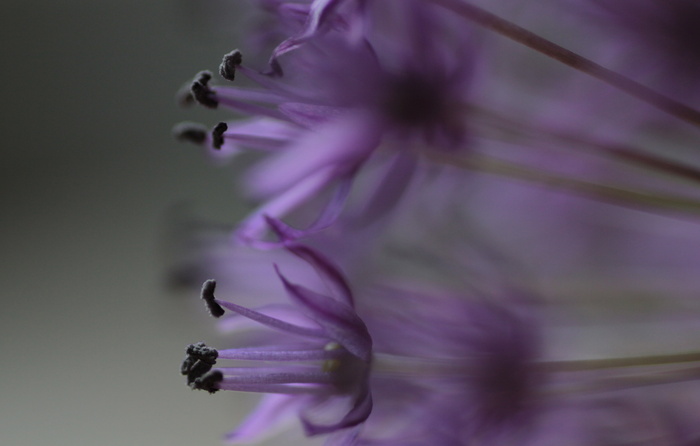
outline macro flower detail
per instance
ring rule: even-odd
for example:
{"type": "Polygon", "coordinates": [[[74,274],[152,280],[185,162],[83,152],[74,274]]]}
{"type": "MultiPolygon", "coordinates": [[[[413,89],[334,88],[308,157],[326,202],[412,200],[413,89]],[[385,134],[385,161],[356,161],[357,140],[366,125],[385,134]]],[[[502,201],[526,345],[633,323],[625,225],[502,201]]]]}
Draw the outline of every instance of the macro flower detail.
{"type": "MultiPolygon", "coordinates": [[[[180,370],[190,388],[220,395],[222,390],[263,393],[258,405],[224,440],[234,444],[259,442],[292,423],[307,436],[321,436],[326,446],[499,446],[696,444],[696,393],[700,354],[692,343],[698,330],[696,256],[691,251],[698,241],[700,168],[692,132],[700,125],[700,111],[692,106],[697,58],[693,51],[700,8],[690,0],[628,1],[569,0],[545,6],[597,14],[607,19],[610,47],[597,35],[577,42],[593,55],[592,60],[556,43],[569,21],[553,22],[534,5],[492,4],[496,14],[468,0],[252,0],[263,19],[252,33],[260,45],[224,54],[216,74],[201,70],[180,93],[180,103],[233,113],[237,118],[207,125],[185,122],[173,128],[177,139],[197,144],[210,159],[223,163],[253,151],[235,173],[254,208],[241,221],[188,226],[183,256],[174,255],[181,283],[202,283],[201,298],[220,329],[222,349],[201,342],[188,345],[180,370]],[[665,341],[682,332],[682,344],[671,346],[665,341]],[[552,40],[529,30],[544,26],[552,40]]],[[[570,24],[586,27],[584,13],[570,24]]]]}
{"type": "MultiPolygon", "coordinates": [[[[288,281],[278,270],[277,273],[293,305],[285,306],[279,317],[268,314],[265,309],[255,310],[216,298],[214,294],[216,282],[212,280],[205,281],[201,295],[213,317],[221,317],[229,311],[277,331],[268,336],[265,345],[241,348],[216,350],[201,343],[189,345],[181,370],[191,388],[213,392],[224,390],[269,393],[260,406],[240,428],[227,436],[228,441],[242,441],[250,437],[264,434],[270,417],[281,410],[291,416],[298,412],[307,435],[326,434],[358,425],[367,419],[372,409],[372,399],[368,381],[372,356],[372,341],[366,327],[351,305],[351,295],[341,295],[336,299],[288,281]],[[243,362],[246,366],[240,367],[218,366],[221,361],[243,362]],[[251,430],[252,425],[260,428],[251,430]]],[[[319,257],[300,249],[299,254],[317,263],[327,280],[333,281],[336,289],[349,292],[338,271],[319,257]]]]}
{"type": "Polygon", "coordinates": [[[376,289],[363,309],[368,315],[366,319],[375,340],[375,376],[392,372],[394,361],[404,365],[407,379],[430,389],[420,417],[431,421],[412,426],[415,433],[398,438],[425,438],[421,444],[468,444],[473,440],[485,445],[506,442],[515,437],[526,438],[532,421],[539,417],[538,394],[548,385],[546,377],[536,365],[541,359],[542,349],[539,323],[528,308],[517,298],[489,300],[439,291],[421,292],[394,286],[387,286],[376,289]]]}
{"type": "MultiPolygon", "coordinates": [[[[331,225],[342,210],[352,182],[370,160],[391,165],[387,176],[400,177],[404,188],[408,185],[416,167],[418,155],[431,150],[468,150],[469,134],[464,118],[468,109],[476,67],[475,41],[468,30],[460,31],[443,27],[438,9],[413,0],[368,6],[355,20],[391,20],[392,14],[404,17],[408,24],[385,35],[365,35],[359,42],[343,29],[331,28],[309,34],[294,51],[280,50],[275,59],[284,69],[284,75],[266,76],[245,66],[240,51],[235,50],[224,56],[219,71],[224,79],[233,80],[240,73],[259,85],[257,89],[210,85],[211,72],[200,72],[190,84],[189,98],[208,108],[222,107],[250,116],[249,120],[219,124],[206,139],[187,126],[175,130],[179,138],[208,146],[213,156],[218,158],[248,149],[267,151],[267,157],[246,173],[245,184],[248,194],[263,204],[238,226],[239,239],[250,242],[261,238],[266,228],[265,217],[281,218],[334,186],[337,191],[319,214],[325,216],[311,223],[300,235],[310,234],[331,225]],[[418,25],[424,30],[419,35],[412,30],[418,25]]],[[[387,210],[392,208],[401,193],[379,190],[375,192],[387,210]]],[[[331,8],[331,3],[315,2],[310,8],[331,8]]]]}

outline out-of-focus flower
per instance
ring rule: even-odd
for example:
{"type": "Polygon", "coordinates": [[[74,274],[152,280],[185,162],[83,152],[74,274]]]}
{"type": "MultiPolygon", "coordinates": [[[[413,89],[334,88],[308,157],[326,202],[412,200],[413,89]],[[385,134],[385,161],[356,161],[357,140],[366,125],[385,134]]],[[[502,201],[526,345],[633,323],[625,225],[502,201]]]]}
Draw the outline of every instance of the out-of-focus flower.
{"type": "Polygon", "coordinates": [[[622,68],[652,82],[655,87],[680,98],[691,104],[697,102],[698,78],[700,74],[700,56],[697,49],[700,45],[700,3],[694,0],[623,0],[619,1],[579,0],[586,9],[593,24],[615,40],[607,41],[607,46],[618,46],[617,57],[629,65],[622,68]]]}
{"type": "Polygon", "coordinates": [[[666,289],[688,297],[683,309],[694,312],[695,279],[691,274],[694,256],[683,251],[698,233],[688,221],[672,226],[658,216],[648,219],[622,208],[610,211],[609,204],[698,216],[700,207],[682,180],[698,183],[700,176],[690,157],[676,157],[672,143],[656,148],[647,133],[629,140],[630,114],[618,119],[618,109],[598,113],[618,91],[690,123],[698,124],[698,111],[672,99],[674,92],[650,89],[649,75],[668,71],[671,86],[693,85],[679,71],[700,70],[681,56],[695,37],[685,21],[692,21],[697,8],[688,2],[621,1],[612,6],[596,0],[565,0],[593,8],[617,26],[611,32],[636,36],[616,43],[640,48],[648,56],[637,63],[645,72],[627,76],[591,61],[465,0],[257,0],[275,24],[268,30],[280,39],[260,71],[236,49],[224,57],[218,73],[228,82],[243,76],[257,87],[216,85],[210,72],[199,72],[181,99],[211,108],[223,107],[246,118],[217,124],[212,130],[187,122],[174,129],[179,138],[201,144],[214,159],[224,161],[243,151],[259,151],[262,157],[243,176],[248,195],[262,204],[238,226],[237,237],[247,245],[231,247],[228,231],[199,246],[183,277],[217,276],[219,294],[235,297],[236,303],[214,298],[214,280],[206,281],[201,295],[235,348],[215,350],[201,343],[189,346],[182,370],[190,387],[207,391],[230,390],[266,393],[257,409],[227,439],[232,442],[257,441],[286,420],[300,419],[307,435],[324,435],[327,446],[490,446],[691,445],[697,442],[696,414],[685,419],[681,395],[650,403],[653,388],[665,390],[697,381],[700,353],[693,347],[673,353],[648,352],[648,339],[635,344],[619,335],[654,317],[651,337],[665,328],[661,314],[680,332],[698,324],[689,316],[677,317],[666,289]],[[570,78],[525,57],[498,74],[499,54],[476,54],[481,38],[471,27],[475,23],[534,49],[574,69],[570,78]],[[538,87],[513,98],[507,88],[493,98],[504,82],[518,91],[523,70],[532,72],[538,87]],[[593,348],[576,350],[579,328],[602,313],[610,331],[597,318],[590,329],[593,348]],[[656,276],[674,273],[687,289],[652,284],[656,276]],[[482,62],[491,75],[485,84],[476,81],[482,62]],[[575,81],[580,72],[592,76],[593,83],[575,81]],[[604,132],[595,123],[610,121],[604,132]],[[588,90],[602,80],[604,89],[588,90]]]}
{"type": "Polygon", "coordinates": [[[233,80],[235,73],[240,72],[259,84],[260,90],[210,85],[211,75],[203,72],[191,84],[191,96],[206,107],[221,106],[251,116],[251,120],[218,124],[210,135],[190,126],[177,128],[177,134],[183,138],[209,145],[216,156],[237,153],[241,147],[271,152],[268,157],[248,172],[245,183],[251,196],[265,203],[240,225],[239,234],[243,239],[259,239],[266,227],[265,216],[280,218],[335,184],[338,190],[309,232],[329,225],[338,215],[355,176],[380,146],[386,146],[390,157],[397,158],[389,172],[385,191],[378,191],[379,201],[384,196],[383,207],[389,209],[398,199],[397,184],[407,184],[415,167],[416,155],[425,150],[466,150],[468,145],[468,134],[464,119],[475,70],[475,42],[468,28],[446,27],[442,11],[416,0],[386,2],[367,11],[362,20],[388,22],[401,16],[400,26],[386,26],[385,31],[368,33],[359,41],[340,29],[333,28],[309,35],[301,45],[279,57],[284,74],[276,77],[262,75],[242,65],[242,53],[235,51],[225,56],[220,71],[224,78],[233,80]]]}
{"type": "Polygon", "coordinates": [[[367,316],[367,323],[375,341],[376,360],[375,365],[377,376],[387,369],[430,388],[431,393],[424,405],[423,421],[409,429],[399,438],[426,437],[421,444],[444,444],[465,445],[477,440],[486,444],[500,444],[510,438],[524,438],[530,423],[539,410],[537,404],[543,381],[536,364],[541,354],[539,327],[517,299],[500,302],[481,300],[445,292],[421,292],[405,287],[380,287],[360,301],[360,311],[367,316]],[[405,365],[405,369],[393,369],[392,361],[405,365]]]}
{"type": "MultiPolygon", "coordinates": [[[[537,330],[532,324],[505,307],[495,303],[473,303],[456,296],[429,295],[397,289],[384,289],[361,297],[360,306],[368,317],[366,325],[353,308],[353,298],[341,273],[319,253],[302,246],[296,245],[288,248],[315,267],[340,298],[335,299],[290,282],[280,274],[284,287],[296,306],[269,305],[253,310],[213,297],[215,282],[206,281],[202,293],[212,315],[219,317],[227,310],[275,329],[284,334],[267,336],[262,346],[222,350],[214,350],[200,343],[189,346],[182,371],[191,387],[208,391],[231,390],[284,394],[265,397],[258,408],[241,427],[227,436],[230,441],[251,440],[273,428],[275,423],[299,412],[308,435],[333,433],[366,422],[362,428],[342,432],[342,440],[355,442],[347,444],[404,444],[434,442],[445,444],[468,444],[467,439],[492,436],[524,424],[537,386],[533,364],[538,354],[537,330]],[[323,424],[313,419],[313,414],[323,410],[327,419],[329,406],[342,405],[346,412],[323,424]],[[220,367],[216,361],[233,360],[262,365],[243,367],[220,367]],[[378,348],[372,348],[374,338],[378,348]]],[[[341,441],[335,436],[328,439],[332,444],[341,441]]]]}

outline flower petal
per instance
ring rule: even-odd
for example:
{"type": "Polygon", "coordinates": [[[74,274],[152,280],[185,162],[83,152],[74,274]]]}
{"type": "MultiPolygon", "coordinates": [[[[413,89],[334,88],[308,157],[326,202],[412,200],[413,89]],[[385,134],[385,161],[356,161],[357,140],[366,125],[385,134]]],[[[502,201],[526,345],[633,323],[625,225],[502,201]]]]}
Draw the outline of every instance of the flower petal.
{"type": "Polygon", "coordinates": [[[276,268],[279,276],[283,283],[290,297],[302,305],[327,333],[329,337],[337,341],[352,354],[367,362],[371,360],[371,353],[372,341],[366,326],[351,306],[327,296],[317,293],[302,286],[290,283],[276,268]]]}
{"type": "Polygon", "coordinates": [[[224,441],[230,444],[234,444],[254,442],[259,442],[285,427],[285,425],[293,423],[295,413],[304,403],[307,400],[296,395],[287,395],[271,394],[263,397],[256,408],[235,430],[228,433],[224,436],[224,441]]]}
{"type": "Polygon", "coordinates": [[[353,170],[366,159],[379,144],[382,127],[374,116],[368,113],[350,113],[319,126],[317,130],[310,131],[299,137],[297,141],[276,155],[254,167],[247,176],[246,183],[251,194],[256,197],[262,198],[281,193],[322,169],[331,167],[337,176],[341,176],[353,170]]]}
{"type": "MultiPolygon", "coordinates": [[[[358,395],[355,399],[352,407],[343,417],[340,421],[332,424],[319,424],[310,420],[310,409],[305,410],[301,415],[302,424],[307,435],[313,435],[324,434],[355,426],[367,420],[372,411],[373,403],[371,393],[367,390],[358,395]]],[[[340,402],[337,399],[331,402],[340,402]]],[[[324,411],[328,410],[324,407],[324,411]]]]}

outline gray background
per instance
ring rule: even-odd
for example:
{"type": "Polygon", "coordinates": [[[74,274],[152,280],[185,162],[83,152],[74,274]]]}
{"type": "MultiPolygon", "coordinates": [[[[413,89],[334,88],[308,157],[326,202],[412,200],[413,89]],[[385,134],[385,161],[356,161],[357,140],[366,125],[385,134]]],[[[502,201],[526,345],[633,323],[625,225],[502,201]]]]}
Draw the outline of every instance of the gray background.
{"type": "MultiPolygon", "coordinates": [[[[231,173],[208,165],[195,147],[174,142],[170,132],[173,124],[184,119],[216,123],[216,116],[202,111],[180,111],[175,105],[174,92],[200,69],[215,69],[221,56],[235,45],[233,18],[224,16],[216,27],[208,21],[213,17],[195,1],[161,0],[69,0],[61,1],[3,0],[0,17],[0,59],[2,63],[2,152],[0,174],[2,200],[0,277],[2,305],[0,316],[0,445],[173,445],[218,444],[221,433],[235,426],[247,397],[225,394],[213,396],[188,390],[177,370],[188,343],[215,337],[212,325],[189,299],[165,289],[163,275],[167,262],[162,235],[166,211],[175,203],[193,201],[204,214],[234,219],[231,173]]],[[[237,1],[226,2],[230,11],[237,1]]]]}

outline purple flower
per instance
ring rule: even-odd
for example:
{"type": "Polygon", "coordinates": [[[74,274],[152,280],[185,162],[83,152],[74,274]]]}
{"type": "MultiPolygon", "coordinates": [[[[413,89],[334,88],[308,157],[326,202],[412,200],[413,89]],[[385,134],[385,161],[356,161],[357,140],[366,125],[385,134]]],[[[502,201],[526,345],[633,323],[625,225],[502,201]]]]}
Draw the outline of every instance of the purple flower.
{"type": "Polygon", "coordinates": [[[279,64],[278,59],[282,55],[295,49],[321,32],[333,25],[346,31],[354,30],[357,38],[361,37],[365,20],[365,12],[367,0],[312,0],[307,10],[304,6],[292,3],[284,3],[280,6],[280,10],[293,4],[296,12],[300,12],[304,7],[305,17],[301,31],[286,39],[276,47],[270,60],[273,75],[282,75],[282,68],[279,64]]]}
{"type": "Polygon", "coordinates": [[[522,438],[537,413],[536,395],[543,384],[542,376],[534,365],[542,353],[538,327],[518,299],[495,302],[467,299],[463,296],[432,294],[427,295],[406,290],[395,290],[383,297],[382,307],[390,300],[398,307],[389,315],[380,310],[374,314],[383,314],[383,322],[369,319],[368,323],[375,337],[377,351],[384,351],[434,362],[434,376],[423,376],[431,385],[433,393],[427,405],[425,417],[435,421],[429,424],[428,434],[442,440],[432,444],[469,444],[477,439],[485,444],[497,444],[515,433],[522,438]],[[403,326],[401,337],[393,337],[390,333],[399,324],[403,326]]]}
{"type": "MultiPolygon", "coordinates": [[[[446,17],[443,11],[415,0],[383,2],[353,16],[353,20],[390,23],[400,16],[402,26],[387,26],[385,32],[366,32],[359,40],[345,29],[333,27],[317,33],[318,26],[307,26],[303,45],[293,44],[294,51],[278,50],[275,60],[285,69],[282,76],[264,76],[243,65],[240,51],[233,51],[224,57],[220,71],[224,78],[232,80],[239,71],[258,84],[260,89],[212,86],[210,73],[201,73],[191,84],[191,97],[209,108],[221,106],[252,117],[249,121],[218,124],[209,136],[186,127],[178,128],[178,136],[206,145],[217,155],[237,153],[241,148],[268,151],[268,157],[248,172],[245,181],[249,194],[264,203],[241,224],[238,233],[242,240],[260,239],[267,228],[265,216],[279,219],[334,185],[337,190],[316,220],[301,235],[325,228],[337,218],[349,193],[352,181],[368,161],[379,162],[394,159],[382,187],[367,201],[381,204],[368,207],[390,209],[397,201],[415,169],[417,154],[432,150],[465,150],[468,145],[468,132],[464,120],[475,70],[474,39],[466,28],[445,26],[446,17]],[[389,155],[375,153],[381,146],[389,155]]],[[[336,12],[335,5],[356,2],[313,2],[309,15],[319,15],[312,22],[322,22],[331,9],[336,12]]]]}
{"type": "Polygon", "coordinates": [[[262,345],[240,348],[215,350],[200,343],[189,346],[181,370],[192,388],[209,391],[228,390],[268,393],[258,407],[239,428],[227,436],[228,441],[248,441],[266,433],[277,423],[298,412],[307,435],[326,434],[352,427],[364,422],[372,411],[372,398],[368,382],[372,357],[372,340],[365,325],[353,309],[353,297],[347,284],[338,269],[319,254],[300,245],[289,250],[315,267],[337,297],[321,294],[289,281],[278,271],[278,275],[293,305],[269,307],[259,310],[255,310],[215,298],[214,291],[216,284],[213,280],[205,281],[202,290],[202,297],[213,316],[220,317],[229,311],[273,329],[276,333],[269,334],[262,345]],[[218,366],[221,360],[243,362],[247,366],[218,366]]]}

